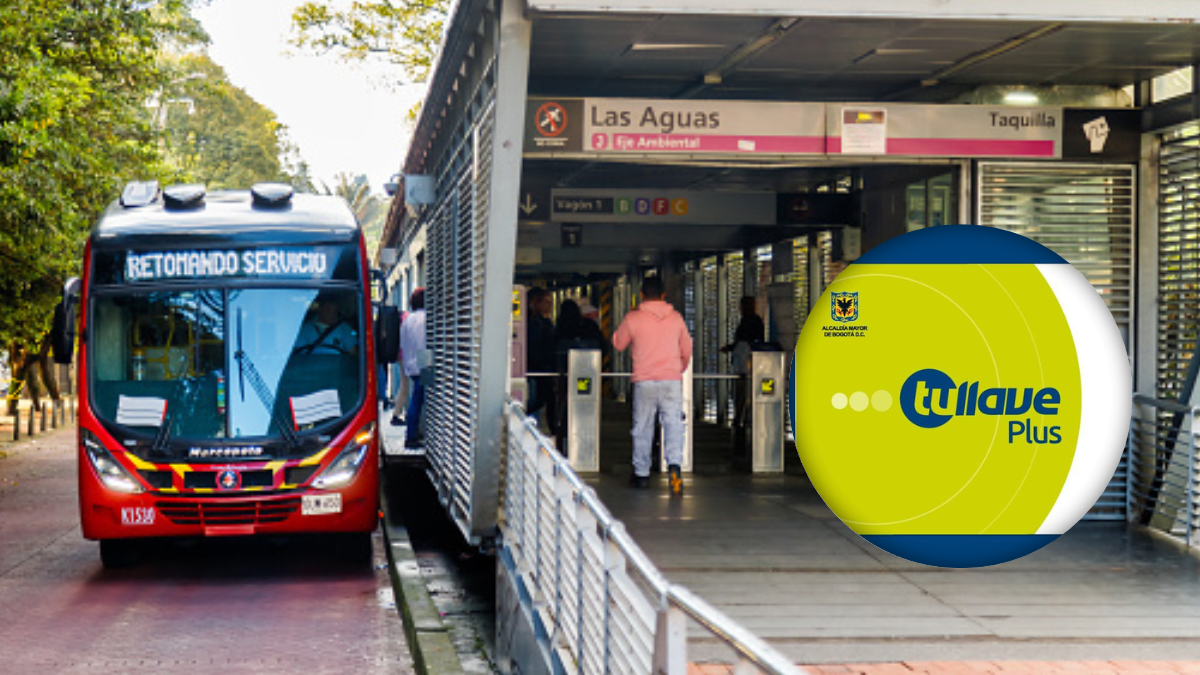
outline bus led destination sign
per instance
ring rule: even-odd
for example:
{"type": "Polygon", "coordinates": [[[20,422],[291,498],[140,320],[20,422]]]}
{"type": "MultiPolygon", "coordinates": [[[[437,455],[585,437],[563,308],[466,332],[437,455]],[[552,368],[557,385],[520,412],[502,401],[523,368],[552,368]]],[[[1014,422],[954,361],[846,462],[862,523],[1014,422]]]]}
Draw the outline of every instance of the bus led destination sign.
{"type": "Polygon", "coordinates": [[[261,249],[255,250],[231,251],[227,250],[127,252],[125,262],[125,280],[129,282],[212,277],[325,277],[329,268],[328,252],[310,249],[261,249]]]}

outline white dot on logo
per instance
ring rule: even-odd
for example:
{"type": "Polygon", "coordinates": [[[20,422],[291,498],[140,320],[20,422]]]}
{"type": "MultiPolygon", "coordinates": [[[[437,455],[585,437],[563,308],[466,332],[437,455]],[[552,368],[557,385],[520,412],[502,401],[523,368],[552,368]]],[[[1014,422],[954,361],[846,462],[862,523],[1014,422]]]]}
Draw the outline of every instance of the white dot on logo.
{"type": "Polygon", "coordinates": [[[871,395],[871,404],[874,409],[881,412],[885,412],[891,408],[893,403],[893,398],[889,391],[883,390],[878,390],[871,395]]]}
{"type": "Polygon", "coordinates": [[[869,404],[869,398],[865,392],[855,392],[850,396],[849,401],[850,407],[855,411],[860,412],[865,410],[869,404]]]}
{"type": "Polygon", "coordinates": [[[844,410],[848,403],[848,399],[846,394],[840,392],[834,394],[831,401],[833,407],[838,410],[844,410]]]}

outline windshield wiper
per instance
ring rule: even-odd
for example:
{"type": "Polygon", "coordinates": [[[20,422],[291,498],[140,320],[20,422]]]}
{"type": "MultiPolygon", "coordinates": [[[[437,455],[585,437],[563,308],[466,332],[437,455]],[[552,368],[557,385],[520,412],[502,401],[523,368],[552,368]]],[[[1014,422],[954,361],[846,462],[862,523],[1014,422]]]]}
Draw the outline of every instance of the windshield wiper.
{"type": "Polygon", "coordinates": [[[243,313],[239,308],[238,316],[237,333],[238,347],[234,357],[238,364],[241,390],[243,401],[245,391],[244,384],[247,374],[253,391],[279,428],[290,449],[294,450],[298,448],[300,443],[295,431],[288,422],[279,415],[275,405],[275,398],[257,370],[253,362],[243,349],[242,334],[242,327],[243,313]]]}
{"type": "Polygon", "coordinates": [[[162,423],[157,433],[151,446],[152,453],[165,453],[169,442],[171,433],[170,428],[172,421],[168,402],[167,409],[163,417],[162,423]]]}

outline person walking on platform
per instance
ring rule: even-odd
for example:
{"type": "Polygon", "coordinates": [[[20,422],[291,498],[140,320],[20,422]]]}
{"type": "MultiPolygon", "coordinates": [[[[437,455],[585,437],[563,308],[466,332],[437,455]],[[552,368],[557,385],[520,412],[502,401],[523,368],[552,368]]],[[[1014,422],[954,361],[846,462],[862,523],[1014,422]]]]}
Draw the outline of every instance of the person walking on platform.
{"type": "MultiPolygon", "coordinates": [[[[532,373],[549,373],[556,372],[554,335],[555,327],[549,317],[552,311],[553,297],[545,288],[533,287],[527,293],[528,316],[527,331],[527,351],[526,370],[532,373]]],[[[552,434],[557,432],[556,376],[551,376],[529,377],[530,389],[529,405],[526,412],[531,415],[545,409],[543,417],[552,434]]]]}
{"type": "Polygon", "coordinates": [[[735,332],[733,342],[721,348],[722,353],[732,353],[731,360],[734,374],[739,376],[735,384],[735,404],[734,429],[736,433],[745,434],[748,403],[748,384],[752,346],[765,340],[765,326],[763,320],[756,314],[756,299],[752,296],[745,296],[740,299],[739,308],[741,318],[735,332]]]}
{"type": "Polygon", "coordinates": [[[400,345],[404,375],[412,381],[407,419],[405,448],[419,448],[423,441],[421,430],[422,412],[425,393],[420,377],[420,370],[419,354],[425,350],[426,313],[424,307],[425,289],[421,287],[414,290],[410,299],[410,311],[401,323],[400,338],[400,345]]]}
{"type": "Polygon", "coordinates": [[[675,495],[681,494],[683,489],[681,471],[684,429],[682,374],[687,369],[692,353],[692,341],[682,316],[669,304],[663,301],[664,287],[660,277],[652,276],[644,278],[641,292],[642,302],[638,308],[627,315],[613,336],[613,347],[620,352],[630,348],[632,361],[633,405],[633,461],[634,471],[631,481],[635,487],[645,488],[648,484],[655,419],[656,414],[664,431],[664,453],[668,466],[670,491],[675,495]]]}

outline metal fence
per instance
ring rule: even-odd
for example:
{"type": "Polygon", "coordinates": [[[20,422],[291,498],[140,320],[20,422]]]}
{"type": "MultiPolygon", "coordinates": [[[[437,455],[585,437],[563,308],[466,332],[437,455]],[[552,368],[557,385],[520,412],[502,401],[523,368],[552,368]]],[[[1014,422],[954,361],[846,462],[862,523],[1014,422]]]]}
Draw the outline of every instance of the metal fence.
{"type": "Polygon", "coordinates": [[[687,634],[690,620],[733,650],[736,674],[760,673],[802,675],[803,671],[750,632],[684,588],[667,581],[588,486],[583,483],[517,403],[508,402],[508,448],[501,524],[502,542],[529,590],[535,621],[546,627],[549,653],[570,671],[583,675],[655,673],[665,675],[684,675],[687,670],[687,634]]]}
{"type": "Polygon", "coordinates": [[[1200,469],[1197,465],[1196,449],[1200,436],[1196,423],[1198,408],[1142,395],[1135,395],[1129,441],[1129,453],[1127,478],[1128,516],[1130,520],[1178,538],[1191,546],[1200,517],[1196,505],[1197,488],[1200,483],[1200,469]]]}

